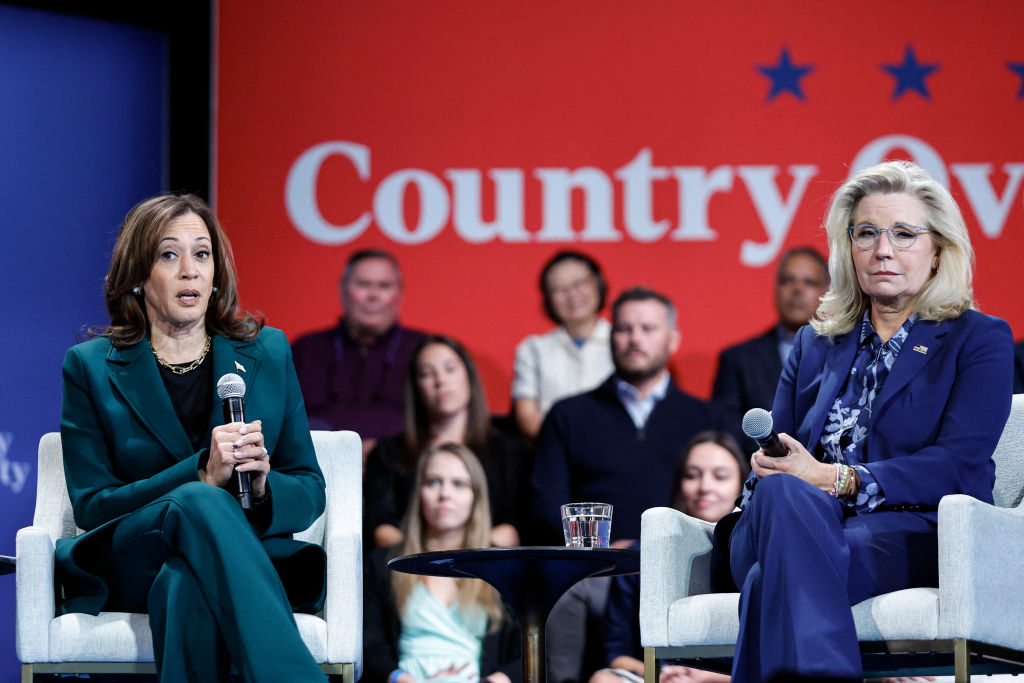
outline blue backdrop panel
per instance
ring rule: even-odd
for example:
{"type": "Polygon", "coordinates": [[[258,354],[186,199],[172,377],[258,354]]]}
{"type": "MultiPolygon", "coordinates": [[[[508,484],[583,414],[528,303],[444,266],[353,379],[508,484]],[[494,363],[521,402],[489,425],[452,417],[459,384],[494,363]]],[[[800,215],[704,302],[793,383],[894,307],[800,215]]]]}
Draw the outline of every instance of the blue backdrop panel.
{"type": "MultiPolygon", "coordinates": [[[[166,128],[166,43],[161,33],[118,24],[0,6],[0,235],[0,276],[5,295],[0,336],[0,531],[0,554],[14,555],[16,530],[31,523],[36,483],[36,449],[40,435],[59,428],[61,361],[82,325],[107,323],[101,289],[117,227],[127,210],[140,199],[158,193],[165,186],[166,128]]],[[[14,645],[14,577],[0,577],[0,683],[20,680],[14,645]]]]}

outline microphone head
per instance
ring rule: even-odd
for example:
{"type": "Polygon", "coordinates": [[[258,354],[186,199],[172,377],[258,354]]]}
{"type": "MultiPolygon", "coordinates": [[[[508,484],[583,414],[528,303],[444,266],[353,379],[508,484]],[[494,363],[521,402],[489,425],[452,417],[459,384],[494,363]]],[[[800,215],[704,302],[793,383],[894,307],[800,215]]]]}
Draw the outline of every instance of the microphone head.
{"type": "Polygon", "coordinates": [[[220,378],[217,383],[217,394],[220,399],[235,397],[239,398],[244,397],[246,389],[245,382],[239,375],[232,373],[227,373],[220,378]]]}
{"type": "Polygon", "coordinates": [[[742,430],[745,435],[756,441],[767,437],[773,432],[773,419],[770,412],[762,408],[751,408],[744,416],[742,422],[742,430]]]}

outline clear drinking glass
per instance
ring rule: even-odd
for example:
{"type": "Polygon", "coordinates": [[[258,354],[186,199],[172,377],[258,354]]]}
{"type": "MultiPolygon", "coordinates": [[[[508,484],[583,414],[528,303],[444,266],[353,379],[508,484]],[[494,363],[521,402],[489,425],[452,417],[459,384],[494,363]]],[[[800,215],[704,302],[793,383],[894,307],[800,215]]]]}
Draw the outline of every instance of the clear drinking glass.
{"type": "Polygon", "coordinates": [[[593,502],[584,502],[561,505],[561,516],[566,547],[587,548],[609,548],[609,542],[613,508],[612,504],[593,502]]]}

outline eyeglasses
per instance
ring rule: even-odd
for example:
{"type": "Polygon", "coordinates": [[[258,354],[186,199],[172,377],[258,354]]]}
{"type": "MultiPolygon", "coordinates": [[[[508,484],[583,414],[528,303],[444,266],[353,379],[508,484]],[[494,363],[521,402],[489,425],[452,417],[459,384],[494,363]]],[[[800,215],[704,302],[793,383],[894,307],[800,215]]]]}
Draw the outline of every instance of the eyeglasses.
{"type": "Polygon", "coordinates": [[[871,249],[878,241],[882,233],[886,233],[890,243],[894,248],[905,250],[913,246],[921,232],[932,232],[932,229],[917,227],[909,224],[897,223],[887,228],[880,228],[872,224],[859,224],[851,226],[847,230],[852,242],[861,250],[871,249]]]}
{"type": "Polygon", "coordinates": [[[586,276],[564,284],[555,285],[549,288],[549,293],[551,296],[566,295],[573,291],[579,290],[591,284],[595,280],[593,275],[586,276]]]}

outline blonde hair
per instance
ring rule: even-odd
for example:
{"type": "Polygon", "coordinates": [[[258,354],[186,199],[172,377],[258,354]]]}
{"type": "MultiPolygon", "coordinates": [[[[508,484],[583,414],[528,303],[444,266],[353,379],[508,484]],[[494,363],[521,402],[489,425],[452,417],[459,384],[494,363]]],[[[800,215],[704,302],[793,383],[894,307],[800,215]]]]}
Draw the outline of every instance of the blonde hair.
{"type": "MultiPolygon", "coordinates": [[[[402,524],[404,538],[397,550],[397,554],[404,555],[425,552],[425,537],[427,530],[423,520],[421,492],[427,465],[434,454],[445,453],[457,457],[465,466],[469,474],[474,498],[470,515],[466,524],[463,548],[490,548],[491,518],[486,476],[479,460],[470,449],[463,445],[449,442],[427,448],[418,459],[414,485],[402,524]]],[[[501,622],[503,615],[500,602],[494,589],[482,580],[474,579],[455,579],[457,590],[457,600],[463,612],[481,608],[488,615],[490,632],[496,631],[501,622]]],[[[392,585],[398,612],[402,612],[415,584],[424,580],[422,576],[392,571],[392,585]]]]}
{"type": "Polygon", "coordinates": [[[811,324],[819,335],[831,337],[849,332],[858,323],[869,304],[869,298],[861,291],[853,263],[852,243],[847,232],[860,200],[869,195],[904,194],[917,198],[925,208],[925,224],[917,227],[929,228],[936,251],[937,265],[914,302],[914,310],[921,319],[939,321],[955,318],[975,307],[972,287],[974,256],[967,229],[958,206],[947,189],[916,164],[906,161],[890,161],[862,170],[850,177],[835,193],[825,221],[825,227],[829,244],[829,272],[832,284],[823,297],[811,324]]]}

